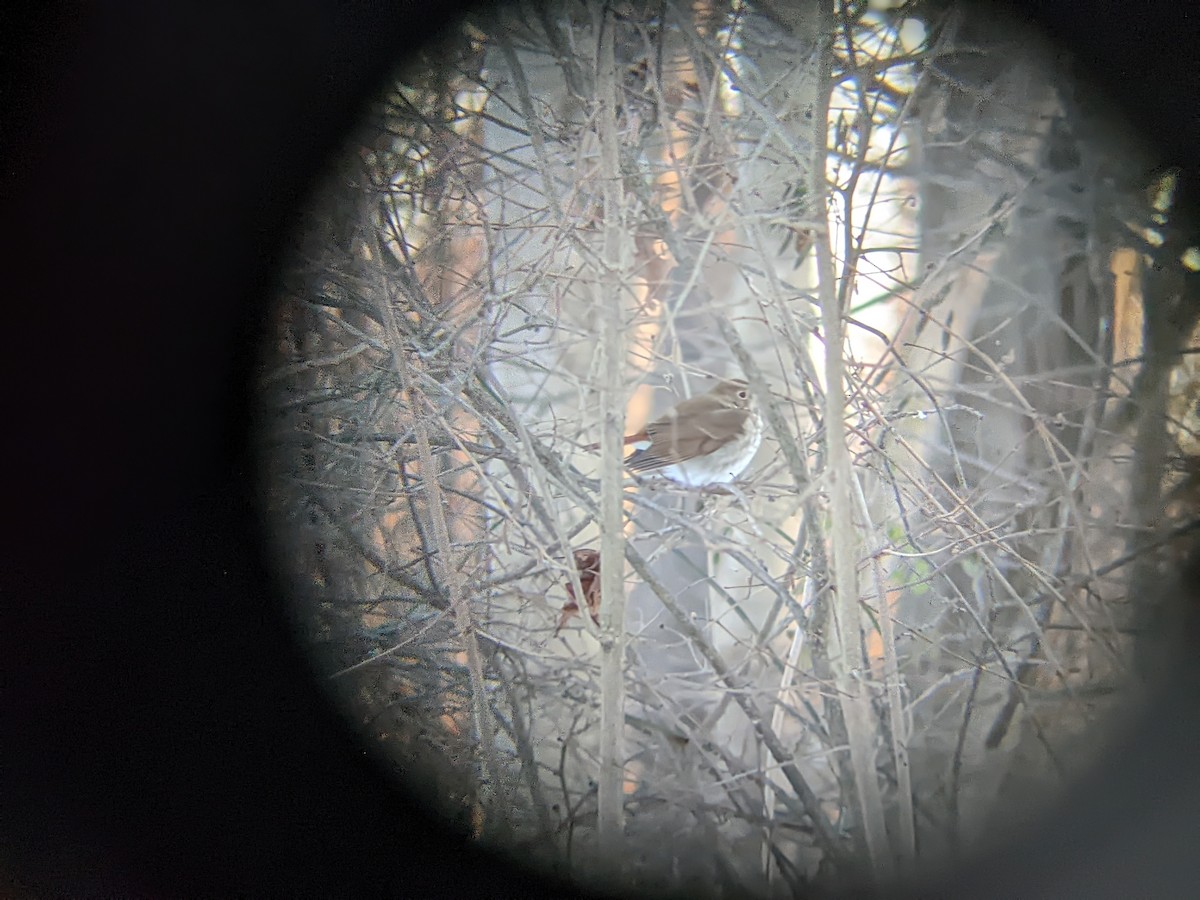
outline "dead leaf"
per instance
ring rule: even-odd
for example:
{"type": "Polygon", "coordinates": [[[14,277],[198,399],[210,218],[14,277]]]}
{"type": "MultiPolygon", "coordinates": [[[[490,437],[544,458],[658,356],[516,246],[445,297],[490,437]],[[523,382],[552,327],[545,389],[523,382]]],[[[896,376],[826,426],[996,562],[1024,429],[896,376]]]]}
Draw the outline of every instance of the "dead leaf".
{"type": "MultiPolygon", "coordinates": [[[[599,574],[600,556],[599,552],[590,548],[582,548],[574,551],[574,562],[579,575],[580,586],[584,594],[589,613],[594,623],[599,626],[600,584],[599,574]]],[[[565,586],[569,598],[562,608],[562,612],[555,632],[556,636],[570,618],[579,614],[579,604],[572,583],[568,580],[565,586]]]]}

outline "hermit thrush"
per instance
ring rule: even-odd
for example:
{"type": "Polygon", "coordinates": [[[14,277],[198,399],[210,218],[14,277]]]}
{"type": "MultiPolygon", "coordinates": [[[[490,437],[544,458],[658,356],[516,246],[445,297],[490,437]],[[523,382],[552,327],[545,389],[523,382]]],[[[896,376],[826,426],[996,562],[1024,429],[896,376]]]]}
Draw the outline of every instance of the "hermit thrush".
{"type": "Polygon", "coordinates": [[[635,446],[635,452],[625,459],[626,468],[634,472],[656,472],[685,486],[694,487],[731,483],[747,468],[760,446],[763,435],[763,419],[751,400],[748,383],[742,379],[721,382],[708,393],[683,401],[640,431],[624,438],[625,445],[635,446]]]}

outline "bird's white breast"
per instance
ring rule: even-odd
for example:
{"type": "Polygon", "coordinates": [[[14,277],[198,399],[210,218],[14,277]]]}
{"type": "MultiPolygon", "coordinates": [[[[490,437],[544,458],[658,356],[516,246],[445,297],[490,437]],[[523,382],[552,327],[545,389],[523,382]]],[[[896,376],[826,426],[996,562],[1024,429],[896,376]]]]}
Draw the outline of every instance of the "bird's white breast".
{"type": "Polygon", "coordinates": [[[689,487],[700,487],[716,484],[726,484],[734,482],[751,463],[762,442],[763,430],[761,417],[754,415],[751,424],[752,432],[749,440],[744,442],[734,441],[713,453],[663,467],[659,472],[674,481],[689,487]]]}

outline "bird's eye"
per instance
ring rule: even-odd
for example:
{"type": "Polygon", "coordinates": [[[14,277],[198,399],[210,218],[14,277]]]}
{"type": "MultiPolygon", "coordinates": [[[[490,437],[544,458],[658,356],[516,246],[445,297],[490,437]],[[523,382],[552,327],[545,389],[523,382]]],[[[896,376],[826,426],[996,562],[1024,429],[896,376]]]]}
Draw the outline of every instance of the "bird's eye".
{"type": "Polygon", "coordinates": [[[748,398],[748,392],[745,390],[739,390],[737,395],[739,399],[743,399],[744,400],[748,398]]]}

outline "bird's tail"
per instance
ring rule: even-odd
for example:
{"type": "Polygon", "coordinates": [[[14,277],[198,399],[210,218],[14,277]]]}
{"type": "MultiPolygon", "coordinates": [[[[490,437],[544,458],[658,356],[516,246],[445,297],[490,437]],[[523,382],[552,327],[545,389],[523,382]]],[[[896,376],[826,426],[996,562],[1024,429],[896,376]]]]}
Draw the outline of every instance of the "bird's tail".
{"type": "MultiPolygon", "coordinates": [[[[635,434],[624,437],[623,442],[624,446],[641,442],[647,441],[648,437],[644,430],[635,434]]],[[[580,449],[584,452],[594,452],[600,449],[599,442],[586,445],[580,449]]]]}

